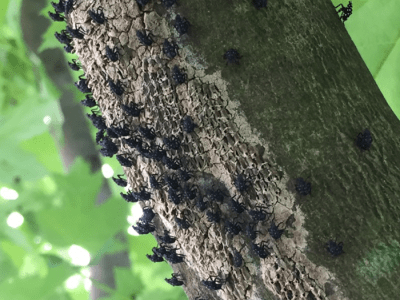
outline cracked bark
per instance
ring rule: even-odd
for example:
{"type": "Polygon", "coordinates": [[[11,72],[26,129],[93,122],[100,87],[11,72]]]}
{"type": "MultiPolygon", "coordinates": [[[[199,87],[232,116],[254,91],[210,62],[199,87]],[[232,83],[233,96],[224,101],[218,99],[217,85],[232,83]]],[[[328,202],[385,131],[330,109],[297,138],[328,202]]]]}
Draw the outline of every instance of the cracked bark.
{"type": "MultiPolygon", "coordinates": [[[[340,174],[340,170],[325,164],[327,160],[336,161],[326,150],[326,143],[314,143],[315,133],[305,135],[301,130],[301,120],[288,109],[276,114],[281,117],[290,116],[283,125],[297,129],[296,134],[312,144],[307,147],[276,136],[274,125],[280,124],[269,115],[268,121],[262,121],[256,103],[249,114],[249,104],[243,101],[239,110],[235,86],[225,80],[217,70],[206,72],[189,45],[196,44],[196,37],[178,37],[171,25],[175,12],[175,7],[166,12],[159,3],[149,3],[142,12],[134,1],[113,0],[92,2],[84,1],[77,3],[67,22],[75,28],[82,26],[86,32],[84,40],[74,40],[74,48],[83,66],[90,87],[108,126],[125,122],[133,133],[141,123],[153,126],[158,137],[155,143],[162,145],[160,138],[176,134],[182,139],[183,145],[179,150],[168,151],[169,156],[183,158],[184,164],[195,174],[190,183],[196,184],[203,196],[212,185],[233,197],[235,193],[232,175],[242,172],[253,176],[251,190],[241,197],[246,206],[271,205],[274,220],[287,230],[285,236],[276,241],[269,235],[267,222],[258,225],[259,235],[256,242],[266,241],[273,251],[267,259],[261,260],[252,252],[249,239],[241,234],[234,236],[227,234],[223,224],[210,225],[203,214],[189,200],[177,206],[169,202],[166,190],[154,191],[150,202],[157,214],[155,222],[158,235],[166,228],[178,239],[175,245],[185,257],[185,263],[173,265],[174,271],[182,274],[185,282],[184,289],[191,300],[200,294],[213,299],[345,299],[353,293],[326,268],[310,261],[307,256],[307,231],[303,228],[305,217],[293,188],[293,173],[289,166],[303,167],[295,160],[291,161],[290,146],[305,151],[308,163],[312,155],[316,157],[308,167],[325,168],[340,174]],[[169,61],[162,52],[162,42],[171,36],[178,38],[181,56],[169,61]],[[146,109],[139,118],[133,119],[121,111],[120,104],[135,102],[146,109]],[[218,275],[226,281],[221,291],[208,291],[199,281],[218,275]],[[121,80],[127,88],[122,97],[116,97],[108,88],[103,72],[114,81],[121,80]],[[90,20],[87,14],[88,9],[94,9],[103,6],[107,21],[105,25],[97,25],[90,20]],[[136,30],[148,29],[155,35],[155,43],[149,47],[141,45],[136,38],[136,30]],[[119,62],[108,62],[104,55],[106,45],[123,47],[123,54],[119,62]],[[177,87],[171,77],[171,69],[176,64],[187,71],[188,81],[177,87]],[[192,134],[183,133],[179,120],[189,114],[199,126],[192,134]],[[246,265],[238,270],[232,266],[232,248],[241,249],[246,265]],[[173,218],[189,215],[192,226],[187,230],[179,230],[173,218]],[[272,124],[268,129],[260,130],[264,124],[272,124]]],[[[339,94],[337,90],[350,94],[352,99],[373,98],[379,103],[381,117],[378,122],[366,114],[369,103],[356,103],[357,109],[352,106],[335,107],[321,115],[327,117],[329,113],[358,113],[353,130],[336,128],[341,134],[351,134],[366,122],[374,126],[374,131],[394,162],[399,160],[389,152],[397,153],[391,139],[378,134],[396,120],[350,39],[343,39],[344,28],[337,30],[339,22],[330,1],[321,1],[317,4],[305,0],[300,2],[288,0],[281,3],[270,3],[268,13],[277,23],[276,27],[290,28],[285,36],[270,30],[264,42],[273,41],[273,49],[268,48],[268,55],[273,55],[263,92],[272,98],[262,106],[272,105],[272,99],[284,105],[288,91],[294,97],[305,94],[314,106],[328,105],[325,98],[328,90],[337,98],[339,94]],[[329,76],[314,76],[313,67],[324,70],[329,76]],[[297,55],[295,60],[280,53],[287,53],[288,45],[297,55]],[[351,77],[351,84],[344,82],[339,73],[344,71],[351,77]],[[284,75],[294,71],[304,83],[284,75]],[[305,36],[298,33],[299,28],[309,30],[305,36]]],[[[125,153],[133,162],[133,167],[124,168],[130,187],[137,192],[142,186],[148,186],[149,174],[174,173],[161,164],[141,156],[118,139],[114,139],[120,149],[119,154],[125,153]]],[[[177,8],[188,16],[201,12],[206,20],[207,10],[195,10],[204,3],[193,1],[177,8]]],[[[217,19],[195,25],[199,36],[202,30],[210,32],[219,26],[217,19]]],[[[333,129],[318,122],[318,138],[330,139],[333,129]]],[[[250,93],[261,88],[243,78],[238,85],[250,93]]],[[[233,217],[226,202],[218,205],[225,219],[233,217]]],[[[354,156],[355,150],[350,148],[348,139],[335,142],[354,156]]],[[[366,192],[358,191],[352,199],[371,199],[366,192]]],[[[254,42],[254,53],[265,50],[265,44],[254,42]]],[[[244,212],[237,220],[246,224],[251,218],[244,212]]],[[[361,166],[363,162],[352,158],[352,169],[361,166]]],[[[309,122],[320,121],[324,118],[305,115],[309,122]]],[[[268,18],[267,13],[256,15],[262,21],[268,18]]],[[[207,67],[217,69],[213,60],[207,67]]],[[[375,149],[376,155],[382,155],[382,149],[375,149]]],[[[238,1],[237,10],[245,10],[238,1]]],[[[210,10],[221,4],[209,5],[210,10]]],[[[298,107],[301,113],[306,114],[304,108],[298,107]]],[[[382,178],[376,177],[373,182],[380,182],[382,178]]],[[[323,175],[313,180],[316,184],[323,175]]]]}

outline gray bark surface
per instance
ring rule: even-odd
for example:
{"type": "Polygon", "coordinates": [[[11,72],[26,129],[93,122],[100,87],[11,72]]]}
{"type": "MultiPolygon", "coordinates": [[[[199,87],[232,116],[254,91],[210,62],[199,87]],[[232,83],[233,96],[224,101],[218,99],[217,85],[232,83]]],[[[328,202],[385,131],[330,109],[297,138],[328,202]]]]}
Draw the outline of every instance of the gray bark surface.
{"type": "MultiPolygon", "coordinates": [[[[399,138],[400,131],[397,119],[389,107],[338,17],[330,1],[289,0],[269,3],[267,9],[256,11],[249,1],[187,1],[166,11],[159,3],[150,2],[142,11],[134,1],[115,1],[79,2],[69,18],[69,24],[75,27],[82,26],[86,32],[84,40],[74,40],[74,46],[85,71],[86,77],[108,126],[125,123],[135,133],[139,125],[147,124],[155,129],[158,138],[150,146],[163,145],[162,137],[177,135],[182,141],[182,148],[168,152],[169,157],[179,158],[194,175],[191,181],[208,203],[212,202],[207,192],[213,185],[231,197],[237,194],[234,184],[234,175],[242,172],[252,176],[250,191],[239,197],[248,209],[257,205],[266,206],[271,218],[257,225],[258,235],[256,243],[265,242],[273,252],[267,259],[259,259],[252,249],[250,240],[243,233],[233,236],[227,232],[224,222],[211,225],[204,214],[189,199],[176,206],[168,200],[168,190],[152,191],[152,199],[148,204],[158,213],[155,222],[158,235],[166,228],[178,239],[175,245],[185,257],[185,263],[173,265],[174,270],[181,273],[185,283],[183,287],[191,300],[201,294],[211,299],[394,299],[396,292],[396,278],[399,274],[397,250],[399,210],[399,138]],[[312,195],[301,199],[294,191],[295,178],[309,176],[312,183],[312,195]],[[366,127],[372,132],[373,142],[370,151],[361,153],[353,141],[366,127]],[[172,26],[177,11],[193,24],[188,34],[180,38],[172,26]],[[344,254],[332,260],[324,247],[326,241],[336,238],[344,242],[344,254]],[[170,60],[162,52],[163,40],[171,37],[178,41],[180,56],[170,60]],[[236,48],[243,57],[238,65],[226,65],[221,55],[230,48],[236,48]],[[98,26],[88,17],[87,10],[103,6],[107,22],[98,26]],[[144,107],[145,112],[138,118],[129,117],[119,107],[133,102],[144,107]],[[210,291],[200,283],[210,276],[219,276],[224,282],[222,290],[210,291]],[[150,46],[140,45],[135,30],[147,29],[154,34],[154,43],[150,46]],[[109,62],[105,56],[105,45],[120,47],[123,54],[118,62],[109,62]],[[185,70],[187,81],[177,87],[170,73],[174,64],[185,70]],[[187,114],[200,126],[191,134],[184,133],[179,122],[187,114]],[[116,97],[108,88],[107,79],[119,80],[125,85],[125,94],[116,97]],[[377,266],[374,262],[381,247],[390,249],[384,253],[393,267],[377,266]],[[236,269],[232,263],[232,249],[240,249],[246,265],[236,269]],[[279,240],[273,239],[268,230],[273,220],[286,232],[279,240]],[[175,217],[189,217],[191,227],[184,231],[177,226],[175,217]]],[[[123,154],[134,163],[124,169],[131,187],[135,192],[149,185],[149,174],[175,173],[156,161],[144,157],[119,139],[114,139],[123,154]]],[[[230,210],[226,200],[212,205],[222,212],[223,221],[237,217],[230,210]]],[[[244,224],[251,222],[247,212],[235,219],[244,224]]]]}

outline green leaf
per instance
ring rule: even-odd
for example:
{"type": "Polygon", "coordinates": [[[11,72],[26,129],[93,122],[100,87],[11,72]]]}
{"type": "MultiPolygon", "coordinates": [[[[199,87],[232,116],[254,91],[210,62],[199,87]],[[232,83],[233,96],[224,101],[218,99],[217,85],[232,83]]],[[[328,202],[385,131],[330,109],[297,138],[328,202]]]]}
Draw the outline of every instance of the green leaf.
{"type": "Polygon", "coordinates": [[[112,197],[108,201],[101,205],[95,205],[97,195],[100,189],[102,181],[102,177],[101,173],[91,174],[89,165],[80,158],[78,158],[72,167],[70,173],[65,176],[54,174],[54,179],[58,188],[57,194],[60,198],[60,203],[50,208],[44,209],[37,213],[37,222],[45,238],[51,243],[63,247],[68,247],[73,244],[79,245],[94,254],[102,250],[103,245],[112,237],[122,229],[127,226],[126,217],[128,210],[127,203],[116,197],[112,197]]]}

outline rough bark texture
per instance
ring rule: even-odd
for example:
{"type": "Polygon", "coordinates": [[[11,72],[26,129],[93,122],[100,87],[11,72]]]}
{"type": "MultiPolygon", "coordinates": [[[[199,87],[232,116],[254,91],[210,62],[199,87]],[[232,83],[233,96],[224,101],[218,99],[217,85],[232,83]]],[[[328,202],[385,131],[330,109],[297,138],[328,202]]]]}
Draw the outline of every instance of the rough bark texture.
{"type": "MultiPolygon", "coordinates": [[[[208,204],[207,191],[213,185],[231,196],[238,194],[233,183],[234,175],[241,172],[253,176],[250,190],[239,197],[248,209],[257,205],[267,206],[272,218],[257,225],[258,234],[256,242],[265,241],[273,250],[268,258],[260,260],[251,249],[250,239],[243,234],[233,236],[227,233],[224,221],[236,217],[228,205],[228,196],[222,204],[215,203],[213,207],[221,210],[223,222],[210,225],[205,215],[189,199],[176,206],[169,200],[167,189],[153,190],[150,204],[157,214],[155,221],[158,235],[166,228],[178,239],[174,245],[185,257],[184,263],[173,265],[174,271],[182,274],[186,292],[191,300],[200,295],[213,299],[368,299],[389,297],[388,288],[364,279],[361,271],[354,273],[366,243],[359,233],[363,231],[368,237],[380,235],[363,218],[368,218],[375,224],[380,220],[372,214],[375,209],[385,214],[389,213],[381,187],[393,195],[399,195],[398,167],[389,167],[387,161],[398,163],[399,141],[391,141],[391,137],[399,134],[398,128],[389,128],[397,121],[337,17],[330,1],[288,0],[270,4],[267,11],[251,11],[251,4],[243,1],[188,1],[177,8],[194,24],[190,44],[197,45],[199,53],[194,54],[186,36],[179,39],[180,56],[170,60],[161,52],[164,38],[178,36],[172,26],[175,7],[166,12],[162,5],[152,1],[141,10],[135,1],[79,1],[67,20],[74,28],[82,26],[86,33],[83,40],[74,40],[74,47],[107,125],[127,124],[134,136],[139,124],[154,127],[157,137],[156,141],[148,142],[151,146],[162,145],[162,137],[177,135],[183,143],[179,150],[167,151],[169,157],[182,159],[183,163],[194,175],[189,182],[196,185],[208,204]],[[225,66],[221,55],[235,43],[218,48],[216,39],[236,37],[243,30],[249,40],[242,40],[236,44],[242,47],[244,58],[240,66],[225,66]],[[305,215],[294,191],[294,178],[315,174],[312,178],[313,195],[305,208],[309,230],[304,229],[305,215]],[[345,239],[345,254],[333,262],[322,246],[333,234],[345,239]],[[374,143],[370,153],[359,153],[354,144],[355,136],[367,126],[373,131],[374,143]],[[217,276],[225,280],[222,290],[210,291],[200,283],[210,276],[217,276]],[[103,6],[107,22],[100,26],[89,19],[87,11],[103,6]],[[136,36],[136,30],[149,29],[155,36],[152,46],[141,45],[136,36]],[[145,108],[139,118],[130,117],[119,107],[133,102],[145,108]],[[122,55],[119,61],[110,63],[105,56],[105,46],[120,46],[122,55]],[[170,75],[175,64],[189,75],[185,83],[177,86],[170,75]],[[115,82],[119,79],[125,86],[125,92],[120,98],[111,92],[106,81],[107,76],[115,82]],[[180,122],[185,115],[190,115],[198,126],[191,135],[183,132],[180,122]],[[280,239],[274,240],[267,231],[273,219],[286,231],[280,239]],[[240,250],[246,264],[240,268],[233,267],[232,254],[234,248],[240,250]],[[184,231],[177,226],[175,217],[188,216],[191,227],[184,231]],[[203,67],[198,58],[203,56],[208,67],[203,67]],[[373,206],[368,211],[363,202],[373,206]],[[246,20],[240,20],[240,14],[246,15],[246,20]],[[328,223],[343,224],[342,228],[328,223]],[[312,213],[311,206],[320,213],[312,213]]],[[[123,154],[133,161],[133,166],[124,170],[131,188],[136,191],[149,184],[149,174],[176,173],[159,162],[142,156],[119,139],[113,139],[123,154]]],[[[246,225],[251,219],[246,211],[235,220],[246,225]]],[[[389,224],[398,217],[398,205],[394,206],[389,224]]],[[[393,228],[384,228],[386,235],[397,236],[393,228]]]]}

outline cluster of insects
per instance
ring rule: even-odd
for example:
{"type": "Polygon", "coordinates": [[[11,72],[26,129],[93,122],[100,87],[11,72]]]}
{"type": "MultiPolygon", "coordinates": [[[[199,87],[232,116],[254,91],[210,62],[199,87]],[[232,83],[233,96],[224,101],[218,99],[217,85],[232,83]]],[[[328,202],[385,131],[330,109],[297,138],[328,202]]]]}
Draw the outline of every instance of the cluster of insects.
{"type": "MultiPolygon", "coordinates": [[[[194,177],[192,172],[184,168],[181,159],[174,156],[175,152],[181,149],[181,138],[175,135],[162,137],[151,127],[146,124],[139,125],[135,131],[131,131],[126,124],[112,125],[108,127],[98,110],[92,109],[88,117],[97,129],[96,141],[101,147],[100,152],[103,156],[111,157],[115,155],[121,165],[129,169],[135,162],[131,155],[118,154],[119,148],[113,139],[118,139],[144,157],[163,164],[168,171],[161,175],[155,174],[149,175],[149,187],[143,186],[137,191],[130,190],[126,193],[120,193],[124,200],[131,203],[150,201],[154,190],[165,189],[169,199],[176,207],[187,201],[201,212],[205,212],[208,222],[216,226],[220,224],[231,237],[242,234],[250,239],[249,247],[259,258],[264,259],[271,255],[272,249],[266,241],[254,242],[260,232],[256,230],[257,225],[269,219],[272,213],[268,211],[269,206],[261,206],[247,207],[245,202],[229,195],[221,188],[212,186],[202,191],[200,187],[189,181],[194,177]],[[227,200],[232,214],[224,219],[219,206],[227,200]],[[250,222],[246,224],[237,220],[242,214],[248,214],[250,222]],[[157,136],[162,139],[162,146],[155,143],[157,136]]],[[[184,255],[177,253],[177,249],[170,245],[176,242],[176,237],[170,235],[165,229],[163,235],[157,235],[159,246],[152,249],[152,254],[146,254],[147,258],[153,262],[167,261],[172,264],[184,263],[184,255]]],[[[74,41],[84,39],[86,33],[82,27],[74,28],[67,25],[64,31],[54,33],[57,40],[63,44],[66,52],[72,53],[74,41]]],[[[143,209],[143,215],[133,227],[138,234],[148,234],[156,231],[153,221],[156,215],[152,207],[145,205],[143,209]]],[[[59,0],[58,3],[51,2],[56,12],[48,12],[50,18],[57,22],[65,22],[75,4],[75,0],[59,0]]],[[[232,182],[239,196],[244,196],[252,186],[251,176],[246,176],[243,172],[233,175],[232,182]]],[[[92,108],[97,106],[85,76],[81,75],[75,85],[85,95],[85,99],[81,101],[82,105],[92,108]]],[[[172,39],[164,39],[162,52],[169,60],[179,56],[179,47],[172,39]]],[[[367,128],[363,133],[359,133],[355,141],[360,151],[369,150],[372,143],[371,132],[367,128]]],[[[213,291],[222,289],[226,280],[216,276],[210,276],[205,280],[201,280],[201,284],[213,291]]],[[[88,17],[99,27],[107,22],[102,6],[88,11],[88,17]]],[[[148,47],[152,46],[156,37],[148,30],[136,30],[136,36],[141,45],[148,47]]],[[[126,86],[119,80],[114,81],[106,75],[106,82],[111,92],[120,98],[125,92],[126,86]]],[[[144,111],[143,107],[131,102],[127,105],[121,103],[120,108],[128,116],[138,118],[144,111]]],[[[189,21],[178,14],[173,25],[180,36],[187,34],[191,25],[189,21]]],[[[239,65],[242,57],[236,49],[230,48],[222,56],[227,65],[235,64],[239,65]]],[[[198,126],[188,114],[180,120],[181,130],[187,134],[193,133],[198,126]]],[[[311,195],[311,183],[300,177],[296,179],[296,191],[302,196],[311,195]]],[[[343,243],[330,240],[324,246],[333,258],[343,253],[343,243]]],[[[175,64],[170,75],[177,85],[187,82],[187,74],[175,64]]],[[[272,219],[267,232],[273,240],[279,240],[285,231],[272,219]]],[[[118,48],[106,45],[105,56],[110,62],[118,62],[121,54],[118,48]]],[[[232,263],[235,268],[241,268],[245,263],[240,250],[232,248],[232,263]]],[[[180,273],[172,273],[170,278],[165,278],[166,282],[173,286],[184,286],[184,279],[180,273]]],[[[178,227],[183,230],[188,230],[192,224],[185,214],[184,216],[174,218],[178,227]]],[[[352,12],[351,0],[347,7],[341,6],[338,12],[342,21],[346,21],[352,12]]],[[[127,188],[128,182],[120,174],[112,180],[119,186],[127,188]]],[[[67,64],[74,72],[82,69],[81,64],[74,59],[67,64]]],[[[267,0],[252,0],[256,9],[267,7],[267,0]]],[[[162,4],[167,9],[178,3],[176,0],[161,0],[162,4]]],[[[150,0],[135,0],[142,11],[150,0]]]]}

